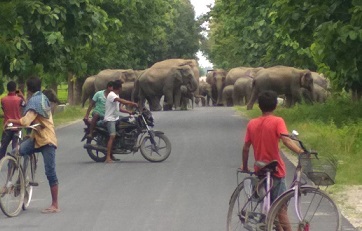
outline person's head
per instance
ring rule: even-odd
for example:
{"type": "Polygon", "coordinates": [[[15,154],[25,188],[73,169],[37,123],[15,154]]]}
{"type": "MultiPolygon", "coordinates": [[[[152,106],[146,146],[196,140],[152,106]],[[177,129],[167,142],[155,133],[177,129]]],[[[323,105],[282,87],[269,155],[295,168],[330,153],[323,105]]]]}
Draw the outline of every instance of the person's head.
{"type": "Polygon", "coordinates": [[[113,90],[114,81],[113,83],[113,81],[109,81],[107,84],[107,88],[105,88],[109,91],[113,90]]]}
{"type": "Polygon", "coordinates": [[[33,76],[34,77],[30,77],[26,82],[28,92],[33,93],[34,93],[41,90],[41,79],[39,77],[33,76]]]}
{"type": "Polygon", "coordinates": [[[268,112],[273,112],[275,109],[277,105],[277,93],[273,91],[264,91],[259,94],[258,99],[259,107],[263,113],[268,112]]]}
{"type": "Polygon", "coordinates": [[[120,92],[122,88],[122,81],[120,80],[115,80],[113,83],[113,91],[116,92],[120,92]]]}
{"type": "Polygon", "coordinates": [[[13,81],[9,81],[7,84],[7,91],[10,92],[15,92],[17,87],[16,83],[13,81]]]}

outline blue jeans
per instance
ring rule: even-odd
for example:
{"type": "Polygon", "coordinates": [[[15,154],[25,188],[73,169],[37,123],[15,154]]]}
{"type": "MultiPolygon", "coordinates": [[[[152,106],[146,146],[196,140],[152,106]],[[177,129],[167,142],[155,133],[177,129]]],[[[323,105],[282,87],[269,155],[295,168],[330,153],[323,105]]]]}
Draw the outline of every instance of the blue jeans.
{"type": "Polygon", "coordinates": [[[2,159],[4,157],[7,150],[7,148],[11,141],[12,141],[12,148],[13,150],[16,146],[17,142],[17,137],[14,135],[18,132],[16,131],[6,130],[4,131],[3,131],[1,140],[0,155],[0,159],[2,159]]]}
{"type": "Polygon", "coordinates": [[[273,183],[271,191],[271,202],[272,202],[279,196],[286,191],[286,187],[285,178],[281,178],[273,177],[273,183]]]}
{"type": "Polygon", "coordinates": [[[20,155],[24,156],[25,155],[29,155],[35,152],[41,152],[43,157],[45,169],[45,173],[47,177],[50,187],[54,186],[58,184],[58,181],[56,173],[55,154],[56,147],[55,146],[50,144],[48,145],[43,146],[39,148],[35,148],[35,146],[34,139],[29,138],[20,144],[20,149],[19,151],[20,155]]]}

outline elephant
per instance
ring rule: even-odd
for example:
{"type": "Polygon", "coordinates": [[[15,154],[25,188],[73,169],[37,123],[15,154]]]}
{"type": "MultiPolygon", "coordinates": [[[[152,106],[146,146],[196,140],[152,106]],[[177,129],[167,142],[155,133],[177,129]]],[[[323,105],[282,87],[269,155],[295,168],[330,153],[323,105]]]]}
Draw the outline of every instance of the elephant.
{"type": "Polygon", "coordinates": [[[321,87],[326,90],[330,89],[330,83],[329,79],[325,78],[323,74],[320,74],[316,72],[311,72],[312,74],[313,82],[321,87]]]}
{"type": "Polygon", "coordinates": [[[221,106],[223,105],[222,96],[223,89],[225,86],[225,80],[227,73],[228,72],[222,69],[216,69],[214,70],[208,70],[206,77],[206,82],[211,85],[212,94],[212,98],[216,99],[216,104],[217,106],[221,106]]]}
{"type": "Polygon", "coordinates": [[[81,101],[82,103],[82,107],[84,107],[84,105],[87,99],[91,100],[93,96],[95,93],[94,81],[96,77],[97,76],[91,76],[87,77],[82,86],[82,97],[81,101]]]}
{"type": "Polygon", "coordinates": [[[131,69],[107,69],[99,72],[96,76],[94,82],[95,91],[97,91],[105,89],[107,84],[109,81],[120,80],[123,82],[121,83],[130,82],[134,82],[137,77],[137,75],[135,71],[131,69]]]}
{"type": "Polygon", "coordinates": [[[301,102],[302,96],[301,88],[305,88],[307,90],[312,94],[313,90],[313,79],[309,70],[302,70],[291,67],[279,66],[281,67],[274,67],[263,69],[257,72],[256,76],[253,81],[252,92],[251,97],[247,105],[248,110],[252,109],[254,104],[255,103],[260,92],[267,90],[271,90],[275,91],[279,95],[285,95],[286,103],[286,107],[291,107],[297,102],[301,102]]]}
{"type": "MultiPolygon", "coordinates": [[[[197,61],[194,59],[167,59],[156,63],[151,66],[152,67],[160,68],[165,67],[179,66],[188,65],[190,66],[194,74],[195,80],[196,78],[197,84],[199,81],[199,77],[200,77],[198,65],[197,61]]],[[[194,91],[195,95],[199,95],[199,88],[197,85],[197,89],[194,91]]],[[[198,103],[198,99],[196,98],[195,102],[198,103]]]]}
{"type": "Polygon", "coordinates": [[[180,104],[181,110],[187,110],[190,99],[192,103],[192,109],[194,106],[194,97],[193,93],[189,91],[185,85],[181,85],[180,89],[181,91],[181,97],[180,104]]]}
{"type": "Polygon", "coordinates": [[[136,80],[134,93],[136,98],[138,98],[138,103],[142,108],[145,104],[146,98],[150,106],[150,111],[160,111],[162,108],[160,104],[160,100],[163,95],[164,97],[164,101],[163,110],[172,110],[173,105],[177,111],[180,109],[181,95],[181,85],[185,85],[190,92],[194,92],[197,88],[198,84],[194,76],[194,72],[189,65],[182,65],[184,66],[160,67],[162,68],[152,67],[148,69],[136,80]]]}
{"type": "Polygon", "coordinates": [[[216,103],[216,102],[212,96],[212,88],[210,84],[205,81],[200,81],[199,84],[199,94],[204,97],[204,100],[200,101],[202,102],[202,106],[210,106],[210,100],[212,104],[216,103]],[[205,99],[206,96],[206,101],[205,99]]]}
{"type": "Polygon", "coordinates": [[[61,104],[61,103],[57,96],[56,92],[52,89],[45,89],[41,92],[49,99],[51,108],[51,113],[54,114],[55,110],[57,106],[57,105],[61,104]]]}
{"type": "Polygon", "coordinates": [[[260,70],[264,69],[263,67],[259,67],[255,68],[251,67],[236,67],[236,68],[229,69],[231,70],[227,73],[225,80],[225,86],[232,85],[234,85],[237,79],[244,77],[253,78],[255,77],[257,72],[260,70]]]}
{"type": "Polygon", "coordinates": [[[234,85],[227,85],[229,86],[225,86],[223,90],[222,96],[224,104],[223,102],[223,104],[228,107],[233,106],[233,99],[234,85]]]}
{"type": "Polygon", "coordinates": [[[328,90],[324,89],[323,87],[318,84],[314,83],[313,87],[313,91],[312,95],[307,89],[302,88],[302,95],[304,99],[307,103],[314,103],[312,102],[322,103],[326,102],[327,98],[328,98],[329,94],[328,90]]]}
{"type": "Polygon", "coordinates": [[[252,88],[253,78],[249,77],[243,77],[238,79],[237,79],[233,86],[234,86],[234,93],[233,95],[234,105],[246,105],[249,101],[251,96],[252,88]]]}

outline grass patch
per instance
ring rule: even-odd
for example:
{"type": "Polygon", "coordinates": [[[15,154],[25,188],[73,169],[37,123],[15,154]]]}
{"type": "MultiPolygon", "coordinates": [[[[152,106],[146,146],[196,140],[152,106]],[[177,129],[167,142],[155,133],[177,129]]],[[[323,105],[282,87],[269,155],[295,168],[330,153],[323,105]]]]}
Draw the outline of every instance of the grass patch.
{"type": "MultiPolygon", "coordinates": [[[[299,137],[310,148],[317,151],[322,156],[332,156],[338,159],[338,167],[336,179],[337,184],[346,185],[362,185],[362,174],[357,171],[362,164],[362,120],[360,116],[362,113],[362,102],[351,102],[351,100],[346,98],[338,98],[329,101],[324,104],[306,105],[297,105],[292,108],[286,108],[278,107],[275,111],[275,115],[283,117],[285,120],[289,131],[296,130],[300,133],[299,137]]],[[[262,114],[256,104],[253,110],[247,111],[245,107],[236,107],[236,109],[249,118],[254,118],[262,114]]]]}
{"type": "MultiPolygon", "coordinates": [[[[56,113],[53,116],[54,125],[57,127],[58,126],[64,125],[69,123],[83,118],[86,112],[87,108],[83,108],[80,106],[67,106],[64,111],[56,113]]],[[[0,118],[0,128],[2,132],[3,126],[3,118],[0,118]]],[[[1,137],[1,132],[0,135],[1,137]]]]}
{"type": "Polygon", "coordinates": [[[56,126],[58,126],[70,123],[70,122],[84,118],[87,108],[83,108],[80,106],[67,106],[64,111],[57,113],[56,112],[53,118],[55,127],[56,126]]]}

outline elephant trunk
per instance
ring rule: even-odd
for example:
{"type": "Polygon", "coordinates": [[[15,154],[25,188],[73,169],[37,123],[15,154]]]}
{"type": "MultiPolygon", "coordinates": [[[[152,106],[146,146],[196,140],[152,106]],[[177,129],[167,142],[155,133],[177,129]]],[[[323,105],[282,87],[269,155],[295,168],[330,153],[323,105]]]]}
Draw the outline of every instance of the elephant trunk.
{"type": "Polygon", "coordinates": [[[195,92],[198,88],[198,83],[194,77],[193,76],[187,86],[188,90],[191,92],[195,92]]]}
{"type": "Polygon", "coordinates": [[[219,80],[221,81],[218,81],[216,85],[217,91],[217,100],[216,105],[219,106],[223,106],[222,94],[224,86],[224,85],[223,81],[219,80]]]}

